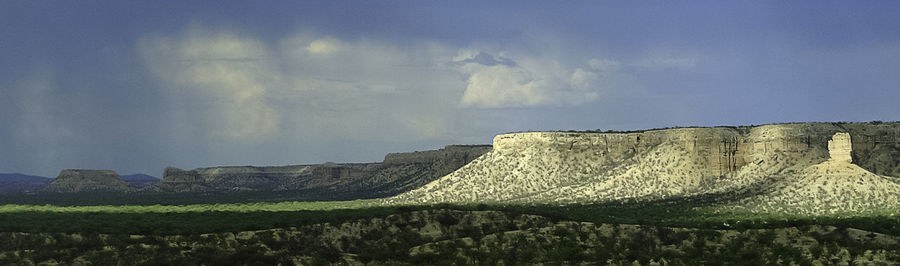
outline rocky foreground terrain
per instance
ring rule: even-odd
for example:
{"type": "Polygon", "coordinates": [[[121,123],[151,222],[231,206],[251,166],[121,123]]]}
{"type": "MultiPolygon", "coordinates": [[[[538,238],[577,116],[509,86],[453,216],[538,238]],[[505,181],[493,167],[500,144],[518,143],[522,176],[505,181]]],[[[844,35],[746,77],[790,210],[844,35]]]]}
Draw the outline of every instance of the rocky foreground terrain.
{"type": "Polygon", "coordinates": [[[451,174],[417,189],[386,200],[391,203],[486,202],[540,203],[591,203],[617,201],[649,201],[683,198],[713,197],[740,201],[732,208],[750,212],[768,212],[822,214],[855,213],[897,208],[900,202],[900,158],[896,156],[900,148],[900,123],[797,123],[749,127],[681,128],[629,133],[532,132],[499,135],[495,137],[493,150],[451,174]]]}
{"type": "Polygon", "coordinates": [[[741,263],[751,265],[783,264],[788,265],[890,265],[900,260],[900,237],[854,229],[814,225],[768,229],[716,230],[561,221],[538,215],[515,214],[493,211],[464,211],[436,209],[406,212],[334,224],[324,223],[297,227],[250,231],[187,235],[117,235],[89,233],[0,233],[0,247],[15,247],[0,250],[0,264],[9,265],[55,264],[74,265],[286,265],[335,264],[348,265],[375,264],[429,264],[440,262],[451,264],[496,264],[577,263],[624,265],[709,265],[741,263]]]}

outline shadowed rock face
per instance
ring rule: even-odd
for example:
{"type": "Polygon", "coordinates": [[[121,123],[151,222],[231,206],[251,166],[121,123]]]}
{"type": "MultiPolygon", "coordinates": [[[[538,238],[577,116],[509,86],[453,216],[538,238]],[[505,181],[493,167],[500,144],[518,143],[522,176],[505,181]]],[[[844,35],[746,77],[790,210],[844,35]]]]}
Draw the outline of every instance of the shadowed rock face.
{"type": "Polygon", "coordinates": [[[900,123],[880,123],[876,124],[864,123],[853,123],[840,125],[850,134],[852,148],[851,155],[853,163],[871,172],[879,175],[895,177],[900,177],[900,143],[900,123]]]}
{"type": "Polygon", "coordinates": [[[164,192],[213,192],[236,191],[273,191],[310,189],[319,188],[337,192],[359,192],[363,195],[374,197],[393,195],[425,184],[451,172],[474,160],[491,149],[490,145],[461,145],[459,146],[448,146],[443,149],[408,153],[393,153],[385,156],[384,162],[376,163],[349,163],[345,164],[333,163],[306,165],[276,166],[261,167],[251,166],[233,166],[202,168],[187,170],[170,167],[165,170],[161,181],[153,185],[152,190],[164,192]]]}
{"type": "Polygon", "coordinates": [[[74,192],[112,191],[130,191],[128,184],[120,179],[116,172],[109,170],[84,170],[69,169],[62,170],[58,176],[45,190],[49,192],[69,193],[74,192]]]}

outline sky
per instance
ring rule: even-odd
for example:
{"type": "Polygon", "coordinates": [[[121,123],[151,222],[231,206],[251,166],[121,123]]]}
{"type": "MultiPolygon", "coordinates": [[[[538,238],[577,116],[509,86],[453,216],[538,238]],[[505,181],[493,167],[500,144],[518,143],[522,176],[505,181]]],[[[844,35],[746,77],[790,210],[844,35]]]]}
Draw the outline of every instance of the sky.
{"type": "Polygon", "coordinates": [[[186,169],[226,165],[282,165],[333,162],[380,162],[386,153],[435,149],[452,144],[490,144],[495,134],[531,130],[625,130],[680,126],[746,125],[782,122],[900,120],[900,1],[524,1],[0,1],[0,173],[15,172],[55,177],[61,169],[112,169],[122,174],[143,173],[159,176],[167,165],[186,169]]]}

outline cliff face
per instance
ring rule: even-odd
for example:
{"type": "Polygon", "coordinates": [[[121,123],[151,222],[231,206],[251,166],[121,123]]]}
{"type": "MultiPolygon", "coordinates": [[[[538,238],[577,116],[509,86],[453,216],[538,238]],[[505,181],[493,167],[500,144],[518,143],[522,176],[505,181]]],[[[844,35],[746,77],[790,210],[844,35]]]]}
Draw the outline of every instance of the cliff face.
{"type": "Polygon", "coordinates": [[[378,164],[343,164],[328,163],[324,164],[264,167],[248,166],[233,166],[202,168],[191,170],[184,170],[170,167],[165,170],[162,180],[153,186],[161,191],[172,192],[201,192],[224,191],[255,191],[294,190],[321,186],[347,180],[353,180],[361,178],[368,169],[378,164]]]}
{"type": "Polygon", "coordinates": [[[852,163],[851,150],[852,152],[852,144],[850,134],[846,133],[836,133],[833,137],[833,139],[828,141],[829,159],[832,161],[842,163],[852,163]]]}
{"type": "Polygon", "coordinates": [[[809,166],[796,173],[787,173],[764,194],[742,199],[739,204],[730,208],[752,212],[782,212],[824,214],[833,215],[850,214],[857,215],[861,213],[876,212],[880,209],[896,208],[900,202],[900,180],[894,177],[877,175],[852,163],[851,155],[853,147],[849,133],[836,133],[828,143],[829,158],[823,162],[809,166]]]}
{"type": "Polygon", "coordinates": [[[834,133],[843,129],[830,124],[786,124],[758,126],[742,133],[738,129],[725,127],[711,128],[685,128],[649,131],[638,133],[577,133],[555,132],[533,132],[498,135],[494,139],[494,145],[497,152],[510,153],[531,149],[559,151],[565,153],[583,153],[588,152],[593,156],[591,160],[603,162],[604,166],[611,166],[651,150],[663,147],[685,152],[686,157],[680,158],[696,166],[702,176],[721,176],[737,170],[746,165],[759,155],[781,153],[789,154],[798,153],[809,153],[813,157],[824,157],[828,149],[825,145],[834,133]]]}
{"type": "Polygon", "coordinates": [[[880,123],[876,124],[862,123],[841,124],[850,135],[851,141],[853,147],[851,155],[854,163],[867,170],[879,175],[896,177],[900,177],[900,143],[900,124],[896,123],[880,123]]]}
{"type": "Polygon", "coordinates": [[[116,172],[109,170],[84,170],[68,169],[61,171],[59,175],[48,185],[45,191],[50,192],[66,193],[77,192],[110,191],[124,192],[132,190],[127,183],[121,180],[116,172]]]}
{"type": "Polygon", "coordinates": [[[272,167],[236,166],[201,168],[190,170],[184,170],[170,167],[165,170],[162,180],[153,186],[155,191],[172,192],[250,191],[269,191],[315,189],[323,189],[340,192],[358,192],[368,197],[393,195],[422,185],[455,170],[490,150],[490,146],[448,146],[443,149],[430,151],[387,154],[383,163],[359,163],[341,164],[331,163],[308,165],[278,166],[272,167]]]}
{"type": "Polygon", "coordinates": [[[829,160],[829,141],[836,161],[858,162],[861,170],[887,176],[884,180],[895,180],[898,175],[898,145],[894,138],[900,130],[899,123],[882,124],[798,123],[748,127],[686,128],[648,131],[636,133],[598,133],[532,132],[497,135],[494,139],[494,149],[478,159],[443,178],[412,191],[400,195],[387,201],[450,202],[483,201],[565,202],[587,202],[617,200],[647,200],[715,194],[740,194],[765,189],[810,167],[829,160]]]}
{"type": "Polygon", "coordinates": [[[434,165],[432,168],[438,172],[447,174],[459,168],[475,159],[485,153],[491,150],[491,145],[451,145],[439,150],[421,151],[405,153],[391,153],[385,156],[383,163],[387,167],[399,165],[414,164],[434,165]]]}

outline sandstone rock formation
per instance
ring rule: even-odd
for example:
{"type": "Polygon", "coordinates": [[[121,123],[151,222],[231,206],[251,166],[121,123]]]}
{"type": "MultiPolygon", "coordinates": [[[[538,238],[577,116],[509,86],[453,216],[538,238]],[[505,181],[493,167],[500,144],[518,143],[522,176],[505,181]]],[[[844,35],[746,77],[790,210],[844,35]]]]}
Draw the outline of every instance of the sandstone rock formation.
{"type": "Polygon", "coordinates": [[[132,190],[127,183],[121,180],[116,172],[109,170],[93,170],[67,169],[61,171],[59,175],[48,186],[44,191],[51,192],[65,193],[78,192],[111,191],[122,192],[132,190]]]}
{"type": "Polygon", "coordinates": [[[393,153],[385,156],[384,163],[329,163],[321,164],[265,167],[247,166],[233,166],[202,168],[187,170],[170,167],[165,170],[162,180],[153,186],[154,191],[171,192],[253,191],[272,191],[317,189],[339,192],[359,192],[362,197],[375,197],[392,195],[418,187],[449,173],[470,162],[490,150],[489,145],[452,145],[438,150],[404,153],[393,153]]]}
{"type": "Polygon", "coordinates": [[[827,154],[826,139],[840,128],[828,125],[771,125],[753,128],[743,133],[733,128],[684,128],[633,133],[600,133],[532,132],[499,135],[494,138],[494,149],[477,160],[446,177],[399,197],[424,201],[466,201],[477,200],[500,201],[566,200],[589,201],[645,197],[664,197],[708,191],[711,184],[726,175],[734,174],[749,164],[756,165],[778,162],[769,157],[781,156],[781,160],[791,160],[795,157],[823,157],[827,154]],[[813,140],[819,140],[820,145],[811,145],[813,140]]]}
{"type": "Polygon", "coordinates": [[[848,133],[839,132],[834,135],[832,139],[828,141],[828,147],[830,158],[830,160],[837,162],[851,163],[852,161],[851,153],[852,147],[850,134],[848,133]]]}
{"type": "MultiPolygon", "coordinates": [[[[420,188],[386,200],[386,202],[541,202],[577,203],[612,201],[616,200],[641,201],[711,195],[736,195],[785,192],[779,204],[786,205],[800,195],[781,189],[789,187],[802,175],[813,177],[823,165],[834,153],[832,161],[847,163],[859,171],[835,172],[839,175],[861,176],[865,187],[879,191],[859,192],[870,195],[856,200],[870,199],[871,206],[887,206],[897,202],[897,178],[877,175],[850,163],[851,154],[862,154],[860,162],[878,161],[872,165],[897,165],[898,156],[880,154],[880,150],[896,150],[899,143],[883,141],[867,147],[853,142],[866,141],[870,138],[853,137],[856,133],[900,132],[900,124],[883,125],[855,124],[821,123],[799,123],[736,128],[682,128],[629,133],[530,132],[499,135],[494,140],[494,149],[473,162],[446,176],[420,188]]],[[[830,184],[844,193],[865,188],[852,186],[845,180],[830,184]]],[[[893,168],[882,173],[898,173],[893,168]]],[[[853,202],[847,198],[844,203],[853,202]]]]}
{"type": "Polygon", "coordinates": [[[895,122],[891,123],[852,123],[840,124],[850,135],[851,138],[853,163],[873,173],[884,176],[896,177],[900,177],[900,138],[900,123],[895,122]]]}
{"type": "Polygon", "coordinates": [[[887,176],[880,176],[871,172],[852,163],[852,154],[851,134],[841,132],[835,134],[832,139],[828,141],[829,159],[821,163],[810,166],[797,173],[789,173],[784,175],[783,180],[772,185],[769,193],[744,199],[731,209],[745,210],[754,213],[765,212],[790,212],[795,214],[858,215],[869,212],[876,212],[886,207],[897,207],[900,202],[900,180],[887,176]]]}

